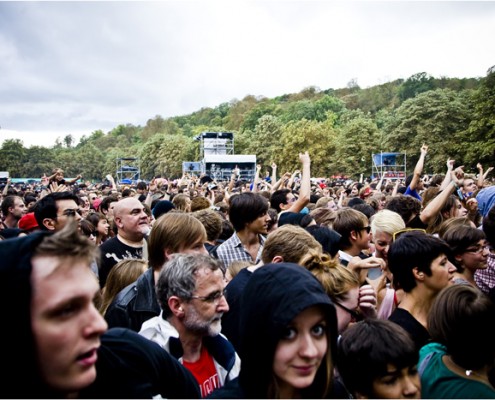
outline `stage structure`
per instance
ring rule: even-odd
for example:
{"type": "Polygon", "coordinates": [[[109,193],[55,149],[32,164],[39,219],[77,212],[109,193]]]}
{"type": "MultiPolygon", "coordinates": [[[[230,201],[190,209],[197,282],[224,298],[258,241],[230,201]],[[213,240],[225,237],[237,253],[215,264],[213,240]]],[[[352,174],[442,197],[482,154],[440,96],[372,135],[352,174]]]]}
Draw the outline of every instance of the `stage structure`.
{"type": "Polygon", "coordinates": [[[239,168],[240,173],[238,179],[250,181],[254,179],[256,168],[256,155],[205,155],[202,164],[202,173],[203,173],[218,181],[226,180],[230,180],[232,172],[235,168],[239,168]]]}
{"type": "Polygon", "coordinates": [[[372,154],[372,172],[373,178],[377,178],[380,179],[383,175],[385,179],[389,179],[393,180],[400,179],[405,179],[407,175],[406,170],[406,153],[394,153],[388,152],[386,153],[383,152],[379,153],[372,154]]]}
{"type": "Polygon", "coordinates": [[[203,132],[194,138],[200,142],[200,158],[203,159],[207,155],[230,155],[234,154],[234,137],[232,132],[203,132]]]}
{"type": "Polygon", "coordinates": [[[242,155],[234,154],[234,136],[232,132],[203,132],[194,138],[200,142],[200,162],[183,162],[183,173],[188,173],[196,175],[201,174],[209,176],[213,179],[220,181],[225,180],[229,180],[234,169],[239,168],[240,172],[239,179],[246,180],[253,180],[256,172],[256,155],[242,155]]]}
{"type": "Polygon", "coordinates": [[[134,183],[140,179],[140,169],[139,158],[117,158],[117,171],[116,169],[117,183],[121,183],[128,184],[134,183]]]}

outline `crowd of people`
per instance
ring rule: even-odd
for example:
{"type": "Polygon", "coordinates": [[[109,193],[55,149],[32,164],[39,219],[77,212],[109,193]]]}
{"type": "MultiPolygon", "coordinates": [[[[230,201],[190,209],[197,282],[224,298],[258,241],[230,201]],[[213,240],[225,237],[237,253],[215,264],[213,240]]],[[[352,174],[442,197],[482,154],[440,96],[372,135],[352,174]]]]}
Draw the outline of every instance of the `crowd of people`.
{"type": "Polygon", "coordinates": [[[41,185],[16,186],[8,182],[1,190],[0,279],[3,284],[1,308],[12,328],[2,330],[6,368],[0,397],[23,398],[339,398],[495,398],[495,284],[495,185],[479,163],[477,175],[465,173],[461,163],[446,159],[446,169],[431,177],[423,174],[429,147],[423,144],[413,173],[404,180],[385,178],[343,182],[311,177],[311,158],[307,151],[299,154],[300,169],[278,175],[275,163],[264,175],[259,164],[253,182],[243,181],[235,168],[229,181],[217,182],[208,177],[185,174],[181,179],[156,178],[122,186],[109,175],[104,183],[79,182],[82,176],[67,180],[61,167],[42,177],[41,185]]]}

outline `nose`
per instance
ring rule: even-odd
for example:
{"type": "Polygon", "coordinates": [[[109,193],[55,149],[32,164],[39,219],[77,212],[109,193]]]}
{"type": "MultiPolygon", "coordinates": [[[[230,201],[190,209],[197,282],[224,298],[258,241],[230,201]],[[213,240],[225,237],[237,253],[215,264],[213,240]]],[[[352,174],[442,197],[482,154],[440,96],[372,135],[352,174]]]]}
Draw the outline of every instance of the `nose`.
{"type": "Polygon", "coordinates": [[[229,311],[230,308],[226,299],[225,295],[222,295],[222,296],[219,300],[217,307],[217,311],[222,312],[224,313],[229,311]]]}
{"type": "Polygon", "coordinates": [[[419,375],[414,375],[416,376],[407,376],[404,380],[403,389],[403,393],[405,398],[415,398],[418,393],[419,389],[419,375]]]}
{"type": "Polygon", "coordinates": [[[448,271],[452,273],[458,270],[457,269],[449,260],[448,265],[448,271]]]}
{"type": "Polygon", "coordinates": [[[87,324],[84,332],[86,336],[91,336],[96,334],[99,335],[103,334],[108,328],[108,324],[103,317],[96,307],[92,303],[90,306],[91,309],[89,315],[87,324]]]}
{"type": "Polygon", "coordinates": [[[317,356],[318,352],[317,348],[314,342],[314,340],[310,333],[306,333],[301,336],[300,343],[299,352],[302,357],[309,358],[313,358],[317,356]]]}

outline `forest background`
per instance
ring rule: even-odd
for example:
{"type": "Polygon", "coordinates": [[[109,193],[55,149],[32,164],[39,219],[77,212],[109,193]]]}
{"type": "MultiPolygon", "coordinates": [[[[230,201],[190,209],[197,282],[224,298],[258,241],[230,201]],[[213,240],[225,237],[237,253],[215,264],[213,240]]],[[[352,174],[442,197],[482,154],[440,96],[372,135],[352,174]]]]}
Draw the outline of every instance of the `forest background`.
{"type": "Polygon", "coordinates": [[[418,73],[405,80],[401,79],[362,89],[352,80],[345,88],[322,90],[316,87],[308,87],[298,93],[286,94],[273,98],[249,95],[242,99],[223,103],[214,108],[203,108],[188,115],[164,118],[159,115],[149,119],[144,127],[122,123],[108,132],[96,130],[76,143],[70,134],[58,139],[53,147],[32,146],[27,149],[20,139],[5,139],[0,149],[0,171],[9,171],[10,177],[39,177],[50,174],[53,168],[60,167],[65,170],[65,176],[72,177],[81,174],[85,180],[100,181],[107,174],[115,174],[118,158],[139,157],[141,178],[148,180],[156,176],[175,178],[182,176],[182,161],[199,161],[199,142],[193,139],[203,131],[233,132],[235,154],[254,154],[265,171],[274,161],[278,166],[279,174],[299,168],[298,153],[308,150],[312,161],[312,176],[325,177],[344,175],[356,180],[361,173],[366,177],[372,174],[371,154],[382,152],[406,152],[408,173],[413,169],[419,157],[421,145],[425,143],[429,146],[428,159],[423,173],[444,173],[448,157],[455,160],[457,165],[465,165],[465,172],[477,172],[476,165],[479,161],[484,167],[495,166],[495,66],[491,66],[484,78],[436,78],[424,72],[418,73]]]}

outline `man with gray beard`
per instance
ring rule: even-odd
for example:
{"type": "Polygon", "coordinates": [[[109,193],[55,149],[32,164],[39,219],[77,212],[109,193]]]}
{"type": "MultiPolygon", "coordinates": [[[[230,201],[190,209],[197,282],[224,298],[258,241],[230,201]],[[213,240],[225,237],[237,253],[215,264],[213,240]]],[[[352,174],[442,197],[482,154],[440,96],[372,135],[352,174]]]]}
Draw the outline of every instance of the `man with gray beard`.
{"type": "Polygon", "coordinates": [[[237,377],[240,369],[240,360],[231,343],[221,333],[221,318],[229,309],[225,296],[225,281],[220,262],[206,255],[188,254],[176,254],[164,265],[160,273],[156,287],[157,298],[161,308],[161,314],[143,323],[140,334],[157,343],[180,361],[195,377],[200,388],[202,397],[204,398],[227,382],[237,377]]]}

